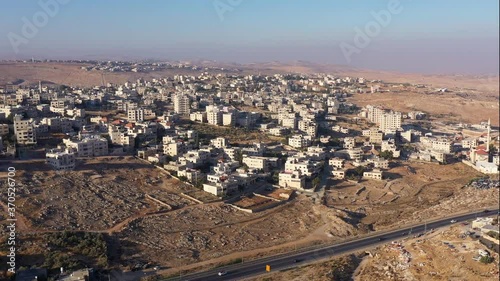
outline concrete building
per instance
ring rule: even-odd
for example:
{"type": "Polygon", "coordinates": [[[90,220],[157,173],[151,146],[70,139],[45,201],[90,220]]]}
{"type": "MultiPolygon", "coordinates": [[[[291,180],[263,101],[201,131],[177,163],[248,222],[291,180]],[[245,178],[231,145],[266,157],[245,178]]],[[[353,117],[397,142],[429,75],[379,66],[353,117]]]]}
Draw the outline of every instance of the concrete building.
{"type": "Polygon", "coordinates": [[[235,126],[236,122],[236,116],[237,114],[233,112],[229,112],[227,113],[223,113],[222,116],[222,125],[225,126],[235,126]]]}
{"type": "Polygon", "coordinates": [[[36,142],[36,132],[34,126],[34,121],[31,119],[27,119],[23,120],[21,115],[16,115],[14,118],[14,131],[16,138],[17,142],[21,144],[35,144],[36,142]]]}
{"type": "Polygon", "coordinates": [[[136,109],[131,109],[127,110],[127,116],[129,121],[132,122],[142,122],[145,120],[144,115],[144,111],[142,108],[138,108],[136,109]]]}
{"type": "Polygon", "coordinates": [[[331,176],[332,174],[333,178],[338,179],[344,179],[345,177],[345,170],[338,169],[334,168],[331,173],[331,176]]]}
{"type": "Polygon", "coordinates": [[[293,135],[295,136],[290,137],[288,141],[288,144],[293,147],[296,148],[302,148],[310,146],[311,144],[312,139],[311,136],[293,135]]]}
{"type": "Polygon", "coordinates": [[[75,165],[75,154],[71,152],[61,151],[56,150],[52,150],[46,153],[46,162],[50,165],[56,170],[70,170],[74,169],[75,165]]]}
{"type": "Polygon", "coordinates": [[[209,111],[207,111],[207,122],[212,125],[218,125],[216,126],[222,125],[222,119],[223,115],[222,112],[216,109],[209,111]]]}
{"type": "Polygon", "coordinates": [[[190,111],[190,100],[188,96],[183,94],[178,94],[173,97],[174,109],[175,113],[182,115],[189,115],[190,111]]]}
{"type": "Polygon", "coordinates": [[[383,132],[394,130],[398,130],[401,129],[402,119],[402,114],[399,112],[391,112],[389,113],[385,113],[380,117],[379,130],[383,132]]]}
{"type": "Polygon", "coordinates": [[[222,137],[220,137],[210,140],[211,144],[216,148],[224,148],[229,145],[228,140],[222,137]]]}
{"type": "Polygon", "coordinates": [[[286,172],[281,172],[279,175],[279,186],[282,187],[292,189],[300,190],[304,190],[305,186],[305,177],[301,175],[300,171],[284,171],[286,172]]]}
{"type": "Polygon", "coordinates": [[[7,124],[0,124],[0,136],[7,136],[9,133],[9,125],[7,124]]]}
{"type": "Polygon", "coordinates": [[[333,158],[329,159],[329,165],[332,167],[342,169],[340,168],[344,168],[344,166],[345,160],[340,158],[334,157],[336,158],[333,158]]]}
{"type": "Polygon", "coordinates": [[[378,180],[382,180],[383,178],[383,172],[377,169],[372,170],[374,171],[368,171],[363,173],[363,178],[374,179],[378,180]]]}
{"type": "Polygon", "coordinates": [[[246,164],[250,169],[254,169],[261,170],[265,172],[269,169],[268,168],[267,158],[263,157],[251,156],[244,156],[242,160],[243,164],[246,164]]]}
{"type": "Polygon", "coordinates": [[[74,152],[77,157],[88,157],[103,156],[108,154],[108,140],[95,135],[86,136],[79,140],[64,139],[63,142],[66,146],[69,152],[74,152]]]}

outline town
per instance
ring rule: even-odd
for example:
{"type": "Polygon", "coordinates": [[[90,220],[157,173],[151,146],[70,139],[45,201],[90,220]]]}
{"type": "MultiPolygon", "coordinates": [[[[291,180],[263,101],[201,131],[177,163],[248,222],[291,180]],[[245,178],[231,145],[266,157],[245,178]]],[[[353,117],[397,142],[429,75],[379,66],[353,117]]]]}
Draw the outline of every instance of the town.
{"type": "MultiPolygon", "coordinates": [[[[40,83],[30,86],[8,83],[0,91],[0,113],[1,157],[26,164],[26,174],[51,170],[53,178],[69,182],[77,189],[96,188],[115,197],[125,205],[132,204],[136,210],[126,210],[105,200],[104,209],[114,210],[107,214],[98,211],[82,214],[85,222],[72,216],[85,211],[83,205],[70,213],[71,205],[42,206],[45,199],[37,197],[36,209],[42,214],[30,223],[48,231],[90,231],[96,227],[121,232],[123,237],[135,237],[133,242],[162,250],[173,250],[161,241],[163,230],[157,229],[142,215],[154,215],[144,211],[145,201],[135,201],[143,191],[137,188],[147,188],[144,199],[158,207],[157,216],[199,205],[208,216],[221,216],[206,209],[214,203],[219,204],[220,211],[229,212],[212,223],[230,226],[237,221],[268,214],[280,208],[296,208],[290,204],[313,204],[303,208],[306,213],[315,205],[337,209],[342,220],[354,222],[357,228],[349,231],[351,235],[366,233],[368,228],[383,229],[382,220],[361,227],[361,218],[366,217],[376,210],[427,195],[411,191],[414,176],[423,172],[425,181],[439,183],[441,171],[446,171],[453,167],[456,179],[473,170],[478,176],[469,183],[479,206],[497,205],[499,199],[474,190],[498,190],[499,152],[499,131],[491,123],[490,117],[477,124],[456,123],[422,111],[399,112],[382,104],[358,105],[351,99],[386,92],[420,91],[428,94],[461,91],[419,84],[397,83],[353,77],[341,77],[328,74],[242,74],[188,65],[196,73],[153,79],[84,87],[40,83]],[[115,175],[113,182],[97,183],[111,169],[129,169],[129,175],[115,175]],[[149,187],[162,184],[178,186],[174,193],[149,187]],[[126,165],[147,165],[145,176],[126,165]],[[70,174],[80,170],[88,171],[89,166],[96,165],[91,175],[70,174]],[[134,234],[135,229],[148,228],[151,233],[134,234]],[[96,212],[103,220],[90,225],[96,212]],[[62,216],[67,223],[55,223],[56,216],[62,216]],[[128,185],[142,185],[127,191],[128,185]]],[[[140,258],[127,258],[133,270],[150,264],[160,264],[162,259],[170,268],[202,260],[195,254],[182,253],[175,261],[160,257],[152,261],[142,254],[140,258]]],[[[176,65],[164,63],[91,62],[101,70],[137,72],[138,66],[154,71],[148,67],[176,65]]],[[[44,176],[27,175],[24,186],[41,185],[44,176]]],[[[96,202],[91,197],[81,199],[76,195],[57,202],[64,205],[71,201],[96,202]]],[[[186,231],[196,224],[204,225],[201,219],[181,226],[186,231]]],[[[277,244],[298,239],[302,234],[284,239],[276,238],[277,244]]],[[[240,249],[256,249],[257,243],[247,247],[237,244],[240,249]]],[[[195,238],[191,237],[182,248],[189,248],[195,238]]],[[[76,191],[66,191],[56,196],[61,198],[76,191]]],[[[93,71],[94,66],[81,66],[86,71],[93,71]]],[[[464,209],[467,200],[456,206],[464,209]]],[[[305,227],[311,230],[317,221],[305,227]]],[[[41,189],[33,193],[51,192],[41,189]]],[[[446,199],[450,195],[443,195],[437,199],[446,199]]],[[[103,195],[96,191],[100,201],[103,195]]],[[[497,230],[491,227],[485,233],[497,230]]],[[[416,218],[406,218],[408,223],[416,218]]]]}

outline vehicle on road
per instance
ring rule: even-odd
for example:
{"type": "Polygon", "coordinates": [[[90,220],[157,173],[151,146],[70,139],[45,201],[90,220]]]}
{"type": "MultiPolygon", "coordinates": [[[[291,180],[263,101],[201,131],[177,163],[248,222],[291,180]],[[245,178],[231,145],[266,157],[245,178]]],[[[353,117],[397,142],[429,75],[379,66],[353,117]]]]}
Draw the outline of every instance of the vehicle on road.
{"type": "Polygon", "coordinates": [[[454,220],[451,220],[450,223],[456,223],[458,221],[454,220]]]}
{"type": "Polygon", "coordinates": [[[227,271],[220,271],[219,273],[218,271],[218,276],[223,276],[227,274],[227,271]]]}
{"type": "Polygon", "coordinates": [[[490,211],[487,209],[486,209],[482,212],[487,213],[490,211]]]}
{"type": "Polygon", "coordinates": [[[377,240],[382,241],[386,239],[387,238],[383,237],[379,237],[379,239],[377,240]]]}
{"type": "Polygon", "coordinates": [[[294,259],[294,263],[297,263],[301,261],[300,259],[294,259]]]}

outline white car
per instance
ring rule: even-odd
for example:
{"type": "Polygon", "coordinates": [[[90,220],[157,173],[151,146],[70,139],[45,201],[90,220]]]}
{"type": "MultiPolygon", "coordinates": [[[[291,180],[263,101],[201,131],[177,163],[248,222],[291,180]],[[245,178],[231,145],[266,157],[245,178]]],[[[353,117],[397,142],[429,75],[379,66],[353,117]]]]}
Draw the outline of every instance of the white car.
{"type": "Polygon", "coordinates": [[[450,223],[456,223],[458,221],[454,220],[451,220],[450,223]]]}
{"type": "Polygon", "coordinates": [[[225,271],[222,271],[218,272],[219,277],[220,276],[223,276],[227,274],[227,272],[225,271]]]}

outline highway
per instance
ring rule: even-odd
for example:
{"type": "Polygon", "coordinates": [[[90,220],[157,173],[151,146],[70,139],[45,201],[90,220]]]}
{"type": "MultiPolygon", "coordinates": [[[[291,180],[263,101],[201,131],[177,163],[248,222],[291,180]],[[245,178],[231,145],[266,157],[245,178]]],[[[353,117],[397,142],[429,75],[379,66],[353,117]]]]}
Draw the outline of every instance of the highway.
{"type": "Polygon", "coordinates": [[[310,263],[336,255],[369,248],[382,244],[401,239],[438,228],[451,225],[451,220],[456,220],[456,224],[462,222],[480,217],[492,216],[498,214],[498,209],[471,213],[439,220],[393,231],[380,234],[375,234],[368,237],[346,242],[323,246],[313,250],[305,250],[302,252],[295,252],[283,254],[222,267],[213,269],[207,271],[189,274],[182,276],[165,279],[169,281],[186,280],[194,281],[227,280],[238,280],[266,273],[266,265],[270,265],[271,272],[275,272],[286,269],[310,263]],[[225,271],[228,273],[223,276],[218,276],[219,271],[225,271]]]}

